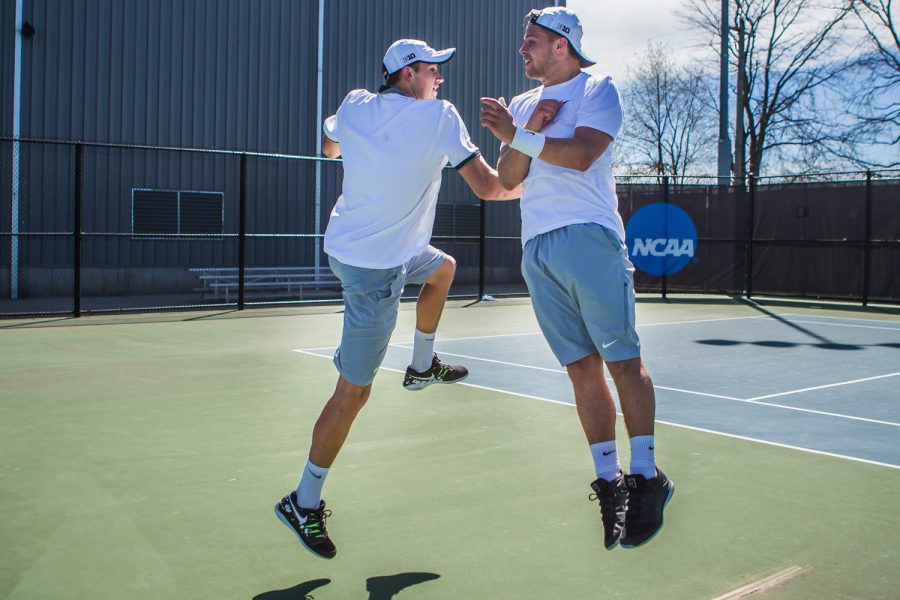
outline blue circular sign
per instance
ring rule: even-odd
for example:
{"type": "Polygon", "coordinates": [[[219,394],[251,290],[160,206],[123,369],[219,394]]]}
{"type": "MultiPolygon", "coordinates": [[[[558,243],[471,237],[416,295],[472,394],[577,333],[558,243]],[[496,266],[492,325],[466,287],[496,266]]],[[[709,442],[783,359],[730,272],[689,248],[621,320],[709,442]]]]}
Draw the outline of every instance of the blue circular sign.
{"type": "Polygon", "coordinates": [[[680,208],[668,203],[654,203],[641,208],[633,214],[626,227],[626,242],[631,260],[637,268],[648,274],[656,276],[669,275],[680,271],[694,258],[697,244],[697,234],[695,225],[688,214],[680,208]]]}

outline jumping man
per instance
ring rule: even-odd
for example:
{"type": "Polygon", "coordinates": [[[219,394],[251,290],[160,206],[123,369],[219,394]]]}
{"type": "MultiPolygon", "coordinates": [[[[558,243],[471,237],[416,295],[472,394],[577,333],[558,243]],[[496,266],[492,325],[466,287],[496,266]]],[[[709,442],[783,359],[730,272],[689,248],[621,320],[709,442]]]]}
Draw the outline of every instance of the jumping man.
{"type": "Polygon", "coordinates": [[[457,170],[478,197],[488,199],[519,198],[521,187],[504,188],[472,142],[460,116],[451,102],[436,99],[443,80],[439,66],[452,58],[456,49],[435,50],[421,40],[400,39],[388,47],[381,70],[385,81],[378,93],[353,89],[335,113],[324,122],[323,151],[329,158],[343,157],[343,192],[332,211],[325,235],[325,247],[331,269],[341,281],[345,308],[341,343],[333,358],[339,374],[336,388],[315,424],[308,459],[296,490],[283,497],[274,507],[277,515],[313,554],[332,559],[337,551],[326,530],[326,519],[330,514],[321,498],[323,484],[354,420],[368,399],[375,374],[382,362],[396,323],[402,289],[406,283],[423,284],[417,301],[413,356],[402,385],[409,390],[420,390],[431,384],[459,382],[469,374],[465,367],[445,365],[433,352],[435,334],[455,271],[456,261],[430,244],[443,167],[448,164],[457,170]]]}
{"type": "Polygon", "coordinates": [[[635,327],[634,268],[629,260],[611,166],[614,140],[623,121],[620,95],[611,79],[589,75],[580,69],[595,64],[581,51],[582,26],[576,15],[564,7],[550,7],[527,14],[523,45],[519,48],[527,77],[540,81],[541,86],[515,97],[507,108],[502,101],[484,97],[480,122],[502,142],[498,170],[501,181],[508,190],[523,184],[521,204],[523,253],[522,269],[543,334],[560,363],[565,366],[573,386],[577,411],[593,457],[597,478],[591,485],[601,506],[605,548],[640,546],[650,540],[663,526],[663,510],[674,492],[674,485],[655,464],[654,443],[655,397],[652,381],[640,358],[640,343],[635,327]],[[621,472],[615,437],[615,405],[602,369],[605,362],[616,386],[631,445],[630,474],[621,472]]]}

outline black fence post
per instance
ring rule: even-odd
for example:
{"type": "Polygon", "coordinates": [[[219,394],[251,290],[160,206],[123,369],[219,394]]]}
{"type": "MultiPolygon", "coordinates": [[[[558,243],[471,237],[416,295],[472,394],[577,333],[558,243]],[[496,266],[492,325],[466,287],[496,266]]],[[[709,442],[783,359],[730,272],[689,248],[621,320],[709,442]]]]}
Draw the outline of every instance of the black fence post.
{"type": "MultiPolygon", "coordinates": [[[[749,178],[748,221],[747,219],[746,260],[745,286],[746,298],[749,300],[752,294],[753,276],[753,245],[754,231],[755,209],[755,197],[756,181],[755,177],[752,173],[749,178]]],[[[740,184],[743,188],[743,179],[740,184]]]]}
{"type": "Polygon", "coordinates": [[[81,272],[82,268],[82,240],[83,190],[83,147],[80,143],[75,145],[75,198],[73,232],[73,316],[77,318],[81,316],[82,312],[81,272]]]}
{"type": "Polygon", "coordinates": [[[867,306],[869,300],[870,282],[871,254],[871,241],[872,198],[873,194],[872,185],[872,171],[867,169],[866,174],[865,201],[865,220],[864,224],[865,232],[864,248],[863,267],[863,278],[862,305],[867,306]]]}
{"type": "Polygon", "coordinates": [[[479,273],[478,296],[479,300],[484,299],[485,295],[485,264],[486,260],[485,256],[486,248],[486,226],[485,222],[486,210],[486,201],[481,198],[480,203],[479,241],[479,273]]]}
{"type": "MultiPolygon", "coordinates": [[[[669,201],[669,177],[664,175],[662,179],[663,191],[663,204],[668,205],[669,201]]],[[[667,301],[667,274],[665,269],[662,276],[661,293],[663,301],[667,301]]],[[[668,206],[667,205],[664,213],[664,236],[667,240],[669,236],[668,223],[668,206]]],[[[668,258],[667,256],[663,259],[668,263],[668,258]]]]}
{"type": "Polygon", "coordinates": [[[241,154],[240,161],[240,176],[239,217],[239,266],[238,309],[243,310],[245,306],[245,281],[246,259],[246,217],[247,195],[247,154],[241,154]]]}

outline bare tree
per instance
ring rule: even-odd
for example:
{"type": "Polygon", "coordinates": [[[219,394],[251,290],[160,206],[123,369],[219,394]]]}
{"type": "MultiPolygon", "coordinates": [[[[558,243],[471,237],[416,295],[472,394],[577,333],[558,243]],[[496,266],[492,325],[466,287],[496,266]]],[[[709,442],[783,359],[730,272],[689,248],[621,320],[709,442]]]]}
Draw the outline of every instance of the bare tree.
{"type": "Polygon", "coordinates": [[[866,48],[854,63],[856,77],[853,83],[842,88],[850,93],[843,94],[850,113],[857,118],[857,122],[850,125],[844,135],[847,143],[833,145],[833,153],[858,165],[868,167],[895,167],[900,165],[900,33],[892,7],[892,0],[850,0],[857,21],[865,31],[866,48]],[[872,159],[861,151],[861,146],[887,149],[887,153],[877,154],[872,159]]]}
{"type": "MultiPolygon", "coordinates": [[[[853,11],[866,31],[871,50],[864,58],[865,64],[869,65],[872,71],[877,73],[883,81],[880,85],[881,90],[893,89],[900,85],[900,31],[892,9],[892,0],[851,0],[853,11]]],[[[900,100],[893,102],[888,106],[884,116],[896,123],[900,123],[900,100]]]]}
{"type": "MultiPolygon", "coordinates": [[[[827,109],[817,95],[826,85],[849,67],[839,43],[839,34],[852,9],[848,1],[835,7],[826,0],[731,0],[736,27],[731,31],[730,58],[734,65],[743,64],[743,90],[742,123],[746,147],[743,153],[747,165],[739,165],[735,171],[759,175],[769,163],[794,169],[813,163],[818,159],[820,146],[833,137],[833,129],[828,122],[827,109]]],[[[718,52],[720,28],[720,0],[687,0],[682,16],[688,23],[702,28],[710,34],[709,45],[718,52]]]]}
{"type": "Polygon", "coordinates": [[[695,70],[677,67],[670,58],[671,54],[665,46],[651,43],[635,68],[630,70],[630,83],[623,90],[625,105],[625,120],[621,146],[626,159],[645,173],[649,170],[654,174],[672,176],[677,184],[696,166],[711,156],[709,149],[714,145],[715,137],[712,127],[716,121],[704,75],[695,70]]]}

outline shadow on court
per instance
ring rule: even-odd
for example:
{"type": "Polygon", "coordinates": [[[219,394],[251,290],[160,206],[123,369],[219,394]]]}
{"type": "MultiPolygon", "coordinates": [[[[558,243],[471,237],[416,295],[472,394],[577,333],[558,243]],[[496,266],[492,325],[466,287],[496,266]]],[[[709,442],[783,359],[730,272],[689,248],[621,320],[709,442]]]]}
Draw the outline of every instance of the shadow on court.
{"type": "Polygon", "coordinates": [[[852,344],[843,344],[831,342],[817,343],[802,343],[771,340],[749,341],[744,341],[721,339],[708,339],[704,340],[697,340],[697,343],[714,346],[734,346],[743,344],[769,348],[793,348],[802,346],[806,346],[832,350],[861,350],[867,347],[879,347],[900,348],[900,344],[894,343],[885,343],[858,345],[852,344]]]}
{"type": "Polygon", "coordinates": [[[733,346],[745,344],[768,348],[793,348],[805,346],[831,350],[861,350],[867,347],[880,347],[900,349],[900,343],[849,344],[836,342],[797,323],[789,320],[780,315],[770,311],[751,300],[742,299],[741,303],[746,305],[783,324],[815,340],[807,343],[775,340],[743,341],[727,339],[715,339],[697,340],[697,343],[714,346],[733,346]]]}
{"type": "MultiPolygon", "coordinates": [[[[369,577],[366,581],[366,589],[369,593],[368,600],[389,600],[402,591],[409,587],[439,578],[438,574],[426,572],[407,572],[393,575],[369,577]]],[[[304,582],[288,589],[268,591],[254,597],[253,600],[312,600],[312,592],[318,588],[328,584],[332,580],[323,578],[304,582]]]]}
{"type": "Polygon", "coordinates": [[[265,592],[254,597],[253,600],[306,600],[310,598],[309,594],[316,589],[330,583],[331,579],[317,579],[304,582],[290,588],[281,590],[276,590],[265,592]]]}
{"type": "Polygon", "coordinates": [[[856,345],[840,344],[783,317],[763,307],[749,299],[745,299],[742,303],[772,318],[785,325],[818,341],[818,344],[807,344],[827,349],[848,350],[858,350],[862,348],[856,345]]]}
{"type": "Polygon", "coordinates": [[[369,600],[389,600],[401,591],[408,587],[436,579],[440,577],[438,574],[425,572],[409,572],[392,575],[372,577],[368,578],[366,582],[366,588],[369,593],[369,600]]]}

